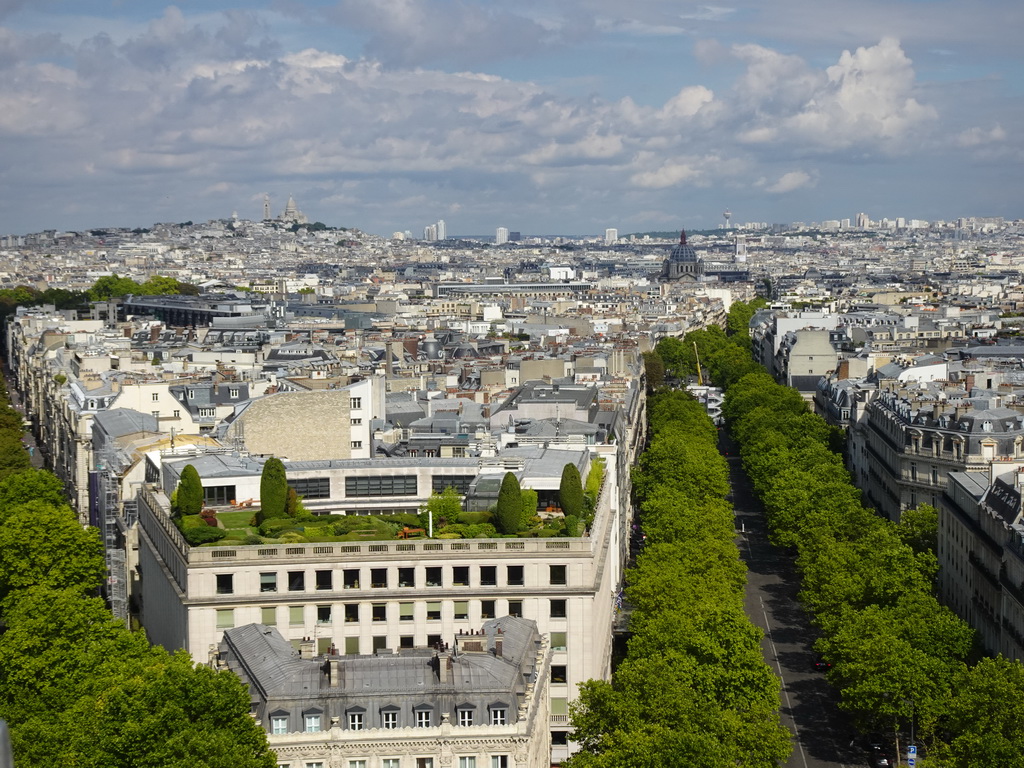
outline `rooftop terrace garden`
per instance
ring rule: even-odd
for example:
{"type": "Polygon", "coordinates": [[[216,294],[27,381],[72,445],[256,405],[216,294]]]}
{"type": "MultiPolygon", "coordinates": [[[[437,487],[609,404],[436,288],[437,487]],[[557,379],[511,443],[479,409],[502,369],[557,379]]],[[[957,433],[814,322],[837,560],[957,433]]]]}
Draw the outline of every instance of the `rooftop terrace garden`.
{"type": "Polygon", "coordinates": [[[173,520],[191,546],[271,545],[347,541],[381,541],[423,538],[454,539],[516,537],[520,538],[581,537],[590,527],[604,475],[604,461],[599,458],[592,462],[585,484],[581,483],[574,465],[566,465],[559,493],[560,507],[540,510],[536,491],[520,488],[514,474],[508,472],[503,479],[496,504],[488,511],[464,511],[462,496],[453,488],[434,494],[417,514],[359,515],[332,514],[314,515],[302,505],[302,499],[286,485],[283,494],[269,489],[260,496],[270,501],[262,506],[216,510],[203,507],[201,484],[197,493],[193,484],[199,481],[190,464],[182,474],[182,480],[172,497],[173,520]],[[283,505],[274,502],[283,496],[283,505]]]}

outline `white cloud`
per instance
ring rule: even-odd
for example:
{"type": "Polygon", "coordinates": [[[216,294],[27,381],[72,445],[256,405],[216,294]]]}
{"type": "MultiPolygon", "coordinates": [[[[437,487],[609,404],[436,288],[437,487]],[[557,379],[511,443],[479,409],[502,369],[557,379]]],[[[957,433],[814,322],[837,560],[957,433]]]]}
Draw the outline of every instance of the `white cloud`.
{"type": "Polygon", "coordinates": [[[659,116],[666,120],[684,119],[693,117],[707,105],[711,104],[714,100],[714,93],[709,89],[703,86],[689,86],[683,88],[680,92],[666,102],[659,116]]]}
{"type": "Polygon", "coordinates": [[[979,127],[973,127],[962,132],[956,137],[956,143],[963,147],[975,147],[983,145],[1001,142],[1007,138],[1007,134],[1001,125],[997,124],[990,129],[986,130],[979,127]]]}
{"type": "Polygon", "coordinates": [[[905,149],[912,140],[925,134],[939,117],[934,107],[920,103],[914,96],[915,74],[911,63],[896,39],[886,38],[874,46],[843,52],[838,62],[823,72],[811,68],[799,57],[780,54],[760,46],[748,45],[734,47],[735,54],[748,65],[737,86],[738,106],[750,112],[746,125],[739,130],[739,140],[752,143],[785,142],[830,150],[860,146],[887,151],[905,149]]]}
{"type": "Polygon", "coordinates": [[[801,170],[784,173],[775,183],[766,186],[765,190],[770,193],[775,194],[783,194],[807,187],[814,187],[816,182],[814,177],[810,174],[801,170]]]}
{"type": "Polygon", "coordinates": [[[411,66],[431,66],[442,62],[473,66],[507,57],[524,57],[559,44],[576,35],[586,34],[587,26],[576,20],[571,26],[556,19],[541,23],[522,14],[517,6],[502,8],[500,4],[451,3],[444,0],[339,0],[326,14],[327,20],[344,28],[360,30],[368,34],[365,53],[390,65],[411,66]]]}
{"type": "Polygon", "coordinates": [[[636,173],[629,180],[634,186],[649,189],[664,189],[695,178],[699,175],[699,171],[687,163],[670,162],[652,170],[636,173]]]}
{"type": "MultiPolygon", "coordinates": [[[[0,30],[0,163],[8,190],[40,190],[36,198],[0,193],[0,209],[11,219],[0,230],[22,230],[11,200],[29,210],[94,212],[90,226],[115,211],[158,211],[165,201],[223,196],[227,212],[270,194],[294,194],[301,208],[325,221],[340,209],[351,218],[345,223],[385,232],[412,225],[401,219],[419,207],[434,217],[488,219],[515,207],[522,217],[606,216],[605,211],[661,211],[697,187],[717,194],[770,196],[830,183],[826,159],[918,153],[938,114],[920,94],[912,63],[894,39],[843,53],[827,68],[758,44],[727,47],[708,38],[694,44],[700,62],[717,68],[695,79],[683,66],[658,70],[669,95],[651,103],[657,88],[637,88],[632,95],[567,97],[553,86],[494,74],[471,65],[492,44],[495,56],[517,55],[567,38],[564,7],[468,5],[470,18],[452,20],[455,4],[434,0],[343,0],[334,10],[352,10],[380,57],[306,40],[286,51],[266,34],[266,15],[239,13],[201,19],[173,8],[116,40],[100,34],[74,47],[55,38],[0,30]],[[443,48],[478,33],[456,71],[406,62],[447,61],[443,48]],[[505,21],[543,37],[526,42],[492,37],[505,21]],[[359,216],[397,217],[378,226],[359,216]],[[443,25],[455,23],[448,38],[443,25]]],[[[970,128],[929,145],[981,146],[1007,141],[1007,131],[981,115],[975,121],[995,128],[970,128]]],[[[680,24],[676,7],[666,4],[661,13],[632,14],[630,24],[680,24]]],[[[654,45],[658,40],[621,40],[618,45],[654,45]]],[[[204,212],[187,210],[182,218],[200,218],[204,212]]],[[[605,17],[619,18],[608,1],[605,17]]]]}

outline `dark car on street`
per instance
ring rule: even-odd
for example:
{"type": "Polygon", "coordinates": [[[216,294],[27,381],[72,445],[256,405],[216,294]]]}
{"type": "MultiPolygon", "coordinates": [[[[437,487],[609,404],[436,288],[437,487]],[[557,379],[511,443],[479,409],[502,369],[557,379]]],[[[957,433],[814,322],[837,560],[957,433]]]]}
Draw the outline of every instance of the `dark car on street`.
{"type": "Polygon", "coordinates": [[[868,748],[869,764],[871,768],[889,768],[895,764],[885,748],[880,743],[871,743],[868,748]]]}

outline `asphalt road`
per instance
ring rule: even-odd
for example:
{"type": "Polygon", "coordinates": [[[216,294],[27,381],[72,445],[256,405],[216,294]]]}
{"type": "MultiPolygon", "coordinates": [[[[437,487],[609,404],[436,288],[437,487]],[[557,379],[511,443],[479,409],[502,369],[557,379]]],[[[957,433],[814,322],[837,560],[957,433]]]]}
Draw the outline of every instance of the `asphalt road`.
{"type": "Polygon", "coordinates": [[[838,695],[828,683],[824,674],[814,669],[813,639],[817,636],[797,598],[799,583],[791,552],[771,545],[766,534],[762,507],[753,494],[749,479],[743,470],[736,446],[722,430],[719,447],[728,460],[739,547],[748,567],[748,580],[745,596],[745,607],[748,617],[765,632],[762,647],[767,662],[782,680],[780,719],[793,735],[793,752],[785,768],[849,768],[867,766],[867,757],[855,730],[836,705],[838,695]]]}
{"type": "MultiPolygon", "coordinates": [[[[3,367],[0,371],[0,375],[4,380],[11,405],[20,415],[25,416],[25,407],[16,388],[12,384],[13,378],[7,369],[3,367]]],[[[25,430],[22,440],[23,444],[29,453],[31,464],[36,468],[43,468],[45,463],[44,457],[38,448],[35,438],[30,431],[25,430]]]]}

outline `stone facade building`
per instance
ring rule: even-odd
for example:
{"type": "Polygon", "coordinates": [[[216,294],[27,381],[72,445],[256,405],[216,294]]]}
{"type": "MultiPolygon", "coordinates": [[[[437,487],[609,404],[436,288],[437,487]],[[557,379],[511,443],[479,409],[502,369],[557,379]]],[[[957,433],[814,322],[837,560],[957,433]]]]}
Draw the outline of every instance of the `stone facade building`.
{"type": "Polygon", "coordinates": [[[264,728],[283,768],[379,768],[443,768],[549,768],[551,739],[547,727],[552,649],[533,621],[508,616],[484,622],[481,628],[461,632],[435,648],[378,651],[371,655],[310,654],[308,647],[296,651],[273,627],[251,624],[226,631],[213,663],[234,671],[250,687],[254,715],[264,728]]]}

